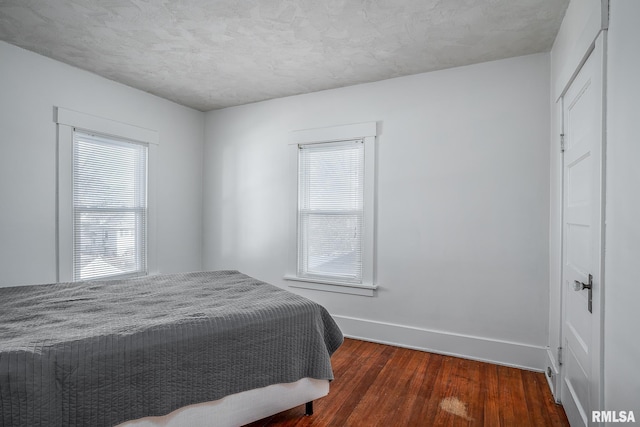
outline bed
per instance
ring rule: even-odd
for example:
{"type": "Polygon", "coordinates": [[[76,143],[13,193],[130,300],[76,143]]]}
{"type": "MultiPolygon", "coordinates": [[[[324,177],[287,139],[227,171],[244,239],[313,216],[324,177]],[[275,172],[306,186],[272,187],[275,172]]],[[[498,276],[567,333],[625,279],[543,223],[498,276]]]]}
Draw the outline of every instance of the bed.
{"type": "Polygon", "coordinates": [[[0,288],[0,425],[25,426],[115,426],[196,425],[200,422],[216,425],[242,425],[328,393],[328,381],[334,379],[329,358],[342,342],[342,334],[326,310],[314,302],[235,271],[218,271],[150,276],[144,278],[103,282],[82,282],[0,288]]]}

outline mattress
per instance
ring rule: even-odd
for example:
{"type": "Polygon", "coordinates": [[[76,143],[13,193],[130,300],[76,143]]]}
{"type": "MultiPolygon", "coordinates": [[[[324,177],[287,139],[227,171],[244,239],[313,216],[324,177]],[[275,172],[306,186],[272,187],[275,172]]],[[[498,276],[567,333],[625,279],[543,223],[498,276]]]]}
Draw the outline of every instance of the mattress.
{"type": "Polygon", "coordinates": [[[0,425],[26,426],[112,426],[127,420],[164,415],[182,407],[273,384],[294,382],[302,378],[333,379],[330,357],[342,342],[342,334],[326,310],[314,302],[235,271],[218,271],[150,276],[145,278],[104,282],[83,282],[4,288],[0,291],[0,425]]]}

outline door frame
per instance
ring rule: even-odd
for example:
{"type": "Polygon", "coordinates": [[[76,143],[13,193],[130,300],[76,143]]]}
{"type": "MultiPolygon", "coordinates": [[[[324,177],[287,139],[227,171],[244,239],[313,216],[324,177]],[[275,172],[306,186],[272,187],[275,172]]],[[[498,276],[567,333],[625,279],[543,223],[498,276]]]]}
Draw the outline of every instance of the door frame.
{"type": "MultiPolygon", "coordinates": [[[[594,299],[593,311],[598,310],[599,316],[598,333],[597,366],[592,368],[592,372],[597,374],[597,390],[590,390],[590,393],[596,393],[596,398],[590,401],[597,400],[597,407],[591,410],[604,410],[604,308],[605,286],[604,280],[605,256],[605,239],[606,175],[606,99],[607,29],[600,31],[569,80],[563,90],[558,101],[560,108],[560,125],[561,135],[565,133],[565,118],[564,111],[566,94],[587,61],[594,54],[599,55],[598,64],[601,68],[602,87],[601,112],[600,160],[598,165],[600,169],[600,227],[599,274],[593,281],[599,285],[598,299],[594,299]]],[[[564,327],[566,311],[565,307],[566,303],[564,294],[565,260],[565,201],[566,195],[564,190],[566,177],[564,163],[565,157],[563,148],[560,158],[561,172],[559,182],[561,186],[560,193],[561,204],[560,209],[560,233],[561,237],[560,258],[560,326],[559,331],[560,345],[564,345],[564,327]]],[[[562,362],[562,357],[558,354],[558,374],[554,387],[556,401],[561,403],[562,388],[566,386],[564,382],[565,367],[562,362]]],[[[591,425],[590,414],[587,414],[588,424],[591,425]]]]}

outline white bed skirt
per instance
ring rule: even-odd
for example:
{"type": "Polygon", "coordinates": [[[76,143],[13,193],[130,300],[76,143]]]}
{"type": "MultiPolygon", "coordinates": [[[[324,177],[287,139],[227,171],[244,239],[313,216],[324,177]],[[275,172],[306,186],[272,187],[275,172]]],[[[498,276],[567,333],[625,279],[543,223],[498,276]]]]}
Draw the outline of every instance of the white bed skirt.
{"type": "Polygon", "coordinates": [[[215,401],[191,405],[178,409],[164,416],[148,417],[125,422],[117,427],[196,427],[200,426],[233,427],[238,427],[283,411],[327,395],[329,391],[329,381],[308,378],[304,378],[294,383],[278,384],[234,394],[215,401]]]}

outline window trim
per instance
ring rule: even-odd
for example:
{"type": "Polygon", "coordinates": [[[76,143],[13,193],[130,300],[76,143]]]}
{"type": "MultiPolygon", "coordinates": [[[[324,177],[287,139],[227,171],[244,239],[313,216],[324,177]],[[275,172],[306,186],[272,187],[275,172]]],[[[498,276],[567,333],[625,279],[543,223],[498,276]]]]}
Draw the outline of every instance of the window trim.
{"type": "Polygon", "coordinates": [[[56,250],[57,282],[73,282],[73,146],[74,130],[148,144],[147,199],[148,220],[147,227],[147,267],[149,275],[158,274],[157,261],[157,240],[156,229],[157,213],[156,209],[157,163],[157,152],[159,145],[159,135],[156,131],[55,106],[54,113],[54,121],[57,126],[57,162],[56,205],[56,250]]]}
{"type": "Polygon", "coordinates": [[[288,286],[300,288],[367,296],[374,296],[377,289],[374,273],[375,233],[375,179],[377,122],[372,122],[362,123],[295,131],[290,134],[289,147],[290,180],[289,197],[289,229],[287,269],[284,279],[290,282],[288,286]],[[305,144],[324,143],[348,140],[362,139],[364,143],[364,211],[362,253],[362,283],[350,283],[297,276],[298,190],[298,145],[305,144]]]}

